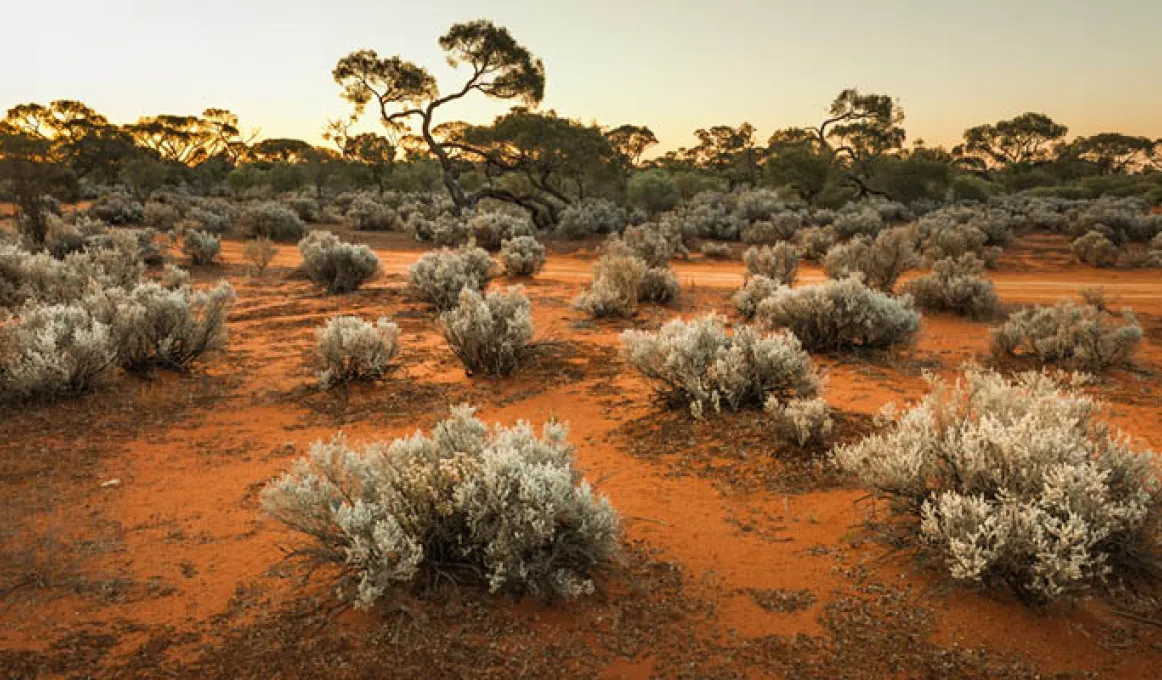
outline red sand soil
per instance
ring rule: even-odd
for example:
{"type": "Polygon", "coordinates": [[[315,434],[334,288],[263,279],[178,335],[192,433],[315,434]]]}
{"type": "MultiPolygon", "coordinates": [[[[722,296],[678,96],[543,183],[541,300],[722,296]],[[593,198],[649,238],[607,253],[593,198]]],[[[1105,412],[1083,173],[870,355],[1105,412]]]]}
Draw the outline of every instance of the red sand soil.
{"type": "MultiPolygon", "coordinates": [[[[591,322],[569,305],[589,279],[594,243],[556,247],[543,273],[525,284],[543,345],[514,378],[467,378],[439,335],[433,312],[406,294],[406,269],[422,250],[397,235],[347,233],[374,246],[384,266],[382,275],[357,293],[328,297],[293,274],[298,252],[285,244],[264,276],[248,274],[238,241],[225,242],[221,265],[193,268],[195,281],[229,280],[237,290],[229,349],[190,374],[116,378],[92,395],[71,402],[5,414],[0,423],[0,668],[12,676],[213,677],[521,676],[682,677],[1030,677],[1047,674],[1140,678],[1157,673],[1162,642],[1154,612],[1127,613],[1099,599],[1046,611],[954,586],[878,541],[861,520],[884,510],[802,454],[776,451],[759,414],[721,415],[699,423],[656,404],[643,380],[620,365],[617,333],[711,310],[729,313],[729,295],[743,282],[741,263],[696,260],[675,265],[684,290],[677,308],[645,308],[634,322],[591,322]],[[495,599],[464,589],[374,612],[336,611],[326,573],[305,576],[281,556],[297,539],[260,514],[258,492],[315,441],[342,431],[355,443],[388,439],[433,425],[452,404],[468,402],[489,422],[568,420],[581,467],[626,518],[626,553],[592,599],[555,606],[495,599]],[[395,318],[402,329],[401,369],[382,382],[323,393],[313,389],[314,328],[339,312],[395,318]]],[[[1162,450],[1158,366],[1162,364],[1162,279],[1156,272],[1095,270],[1071,264],[1065,240],[1037,236],[1012,247],[993,277],[1007,306],[1075,296],[1080,285],[1102,285],[1113,306],[1132,305],[1149,335],[1134,369],[1114,371],[1093,388],[1113,405],[1113,417],[1143,444],[1162,450]]],[[[842,436],[857,437],[884,403],[920,397],[925,369],[951,376],[965,361],[987,361],[989,325],[929,314],[915,346],[886,357],[818,357],[829,374],[826,399],[842,413],[842,436]]],[[[803,283],[823,278],[818,268],[806,267],[803,283]]]]}

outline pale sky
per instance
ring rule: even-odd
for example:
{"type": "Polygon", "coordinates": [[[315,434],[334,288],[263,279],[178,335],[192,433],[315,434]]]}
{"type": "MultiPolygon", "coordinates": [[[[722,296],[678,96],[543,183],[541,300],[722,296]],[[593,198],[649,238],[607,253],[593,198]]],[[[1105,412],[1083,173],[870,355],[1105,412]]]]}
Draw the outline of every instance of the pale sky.
{"type": "MultiPolygon", "coordinates": [[[[448,91],[460,80],[445,64],[436,40],[453,22],[484,17],[504,26],[547,65],[546,107],[587,122],[647,124],[657,133],[663,150],[692,143],[694,128],[748,121],[757,126],[761,143],[775,128],[818,123],[831,99],[846,86],[895,96],[905,108],[909,139],[952,145],[966,127],[1034,110],[1045,112],[1079,135],[1111,130],[1162,138],[1162,0],[834,0],[826,3],[803,0],[588,0],[566,4],[544,0],[330,0],[57,0],[50,4],[6,3],[4,36],[0,41],[0,109],[25,101],[79,98],[119,123],[148,113],[197,113],[212,105],[238,113],[244,128],[260,127],[264,137],[289,136],[317,142],[326,119],[349,111],[329,73],[339,58],[356,48],[371,48],[386,56],[396,54],[428,67],[448,91]]],[[[476,96],[449,109],[446,118],[485,122],[504,109],[476,96]]]]}

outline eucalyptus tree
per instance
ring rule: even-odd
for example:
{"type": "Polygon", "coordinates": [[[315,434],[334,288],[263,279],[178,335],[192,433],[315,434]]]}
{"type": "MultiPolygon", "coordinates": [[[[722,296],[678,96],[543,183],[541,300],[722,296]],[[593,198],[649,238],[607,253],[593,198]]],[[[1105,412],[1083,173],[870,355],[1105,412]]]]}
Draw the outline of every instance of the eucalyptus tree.
{"type": "Polygon", "coordinates": [[[528,107],[538,106],[544,97],[545,77],[543,62],[513,38],[509,31],[484,19],[454,25],[438,40],[452,68],[466,67],[468,75],[458,87],[443,94],[434,77],[424,68],[399,56],[381,57],[372,49],[359,50],[341,58],[331,73],[342,89],[342,97],[353,105],[357,117],[370,105],[374,106],[382,123],[390,129],[405,128],[416,132],[441,167],[444,185],[458,208],[469,208],[484,196],[519,203],[511,192],[489,184],[469,193],[459,180],[464,167],[456,157],[464,152],[463,141],[445,140],[438,134],[436,116],[443,107],[474,94],[497,100],[519,102],[528,107]]]}

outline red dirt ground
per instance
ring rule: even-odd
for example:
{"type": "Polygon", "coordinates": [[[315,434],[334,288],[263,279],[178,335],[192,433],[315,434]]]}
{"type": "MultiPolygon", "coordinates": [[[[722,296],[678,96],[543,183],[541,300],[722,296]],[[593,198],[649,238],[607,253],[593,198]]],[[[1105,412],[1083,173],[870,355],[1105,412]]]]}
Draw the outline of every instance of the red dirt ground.
{"type": "MultiPolygon", "coordinates": [[[[384,265],[382,276],[354,294],[329,297],[293,274],[298,251],[286,245],[264,276],[248,274],[237,241],[224,243],[222,264],[192,270],[199,283],[226,277],[237,289],[229,349],[189,375],[121,376],[81,400],[5,414],[0,422],[0,668],[10,677],[442,677],[446,676],[749,677],[1149,677],[1162,664],[1162,638],[1156,613],[1095,600],[1046,612],[951,585],[904,554],[891,552],[861,521],[883,508],[800,453],[775,451],[760,414],[715,415],[700,423],[655,403],[644,381],[621,365],[616,352],[619,331],[712,310],[730,313],[729,295],[743,282],[741,263],[696,260],[675,265],[684,293],[676,308],[647,308],[632,322],[591,322],[569,304],[589,279],[594,243],[556,246],[544,271],[524,286],[534,305],[538,339],[551,341],[512,379],[468,378],[442,340],[432,311],[407,295],[404,272],[422,250],[397,235],[347,233],[374,246],[384,265]],[[408,602],[380,612],[336,611],[326,573],[307,580],[281,554],[296,539],[259,513],[260,488],[315,442],[341,430],[356,442],[388,439],[433,425],[453,403],[474,403],[485,421],[568,420],[581,467],[626,517],[626,554],[592,599],[556,606],[496,600],[469,590],[438,592],[436,602],[408,602]],[[337,312],[393,317],[402,327],[402,369],[378,384],[318,393],[311,365],[315,327],[337,312]]],[[[1132,305],[1149,335],[1134,369],[1114,371],[1093,388],[1113,405],[1114,418],[1143,444],[1161,450],[1162,279],[1156,272],[1095,270],[1072,264],[1065,240],[1036,236],[1011,247],[994,277],[1005,305],[1045,302],[1075,295],[1082,285],[1102,285],[1114,307],[1132,305]]],[[[987,361],[988,324],[929,314],[915,346],[888,356],[816,358],[830,374],[825,397],[840,412],[844,438],[864,432],[881,405],[920,397],[924,369],[951,375],[967,360],[987,361]]],[[[807,266],[801,281],[822,279],[820,270],[807,266]]]]}

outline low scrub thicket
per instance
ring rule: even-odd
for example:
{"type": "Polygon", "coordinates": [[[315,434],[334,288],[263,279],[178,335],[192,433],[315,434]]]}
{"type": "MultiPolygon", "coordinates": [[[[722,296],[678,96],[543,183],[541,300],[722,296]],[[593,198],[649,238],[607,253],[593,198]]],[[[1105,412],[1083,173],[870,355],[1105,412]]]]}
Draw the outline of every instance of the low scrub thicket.
{"type": "Polygon", "coordinates": [[[760,275],[780,284],[790,286],[796,281],[799,266],[800,256],[797,247],[787,242],[780,242],[773,246],[751,247],[743,255],[748,277],[760,275]]]}
{"type": "Polygon", "coordinates": [[[276,246],[271,239],[264,237],[259,238],[248,241],[243,249],[243,258],[252,265],[259,274],[263,273],[274,258],[277,252],[276,246]]]}
{"type": "Polygon", "coordinates": [[[829,406],[823,398],[797,398],[784,402],[773,396],[765,404],[765,410],[770,416],[776,435],[780,440],[802,448],[820,451],[825,449],[831,436],[834,425],[829,406]]]}
{"type": "Polygon", "coordinates": [[[171,231],[183,217],[182,211],[175,205],[153,201],[148,201],[144,207],[142,223],[163,231],[171,231]]]}
{"type": "Polygon", "coordinates": [[[688,256],[688,252],[682,244],[680,235],[667,229],[656,222],[641,225],[627,227],[622,235],[611,237],[605,247],[608,252],[617,252],[623,254],[631,254],[641,259],[651,268],[666,267],[671,259],[677,255],[688,256]]]}
{"type": "Polygon", "coordinates": [[[45,252],[32,253],[14,244],[0,244],[0,306],[13,307],[32,300],[42,304],[61,304],[77,301],[92,290],[113,287],[133,287],[145,271],[137,234],[120,229],[87,246],[83,251],[69,253],[62,259],[58,259],[45,252]]]}
{"type": "Polygon", "coordinates": [[[828,252],[824,262],[824,268],[828,276],[834,279],[842,279],[859,273],[870,287],[887,292],[891,292],[900,276],[906,271],[918,265],[920,260],[915,250],[912,231],[904,227],[897,227],[882,232],[872,241],[866,238],[857,238],[834,247],[828,252]]]}
{"type": "Polygon", "coordinates": [[[429,433],[355,450],[341,437],[312,445],[310,455],[268,486],[261,497],[265,511],[310,541],[299,553],[340,570],[339,595],[366,609],[383,599],[449,581],[486,585],[490,592],[530,595],[544,599],[570,599],[593,592],[592,576],[614,556],[619,540],[619,517],[606,498],[595,493],[577,471],[564,424],[547,422],[539,438],[527,422],[489,428],[467,407],[459,407],[429,433]]]}
{"type": "Polygon", "coordinates": [[[195,231],[186,231],[182,237],[182,250],[184,255],[190,259],[193,264],[200,265],[207,265],[213,263],[217,258],[221,249],[220,239],[216,236],[207,232],[195,231]]]}
{"type": "Polygon", "coordinates": [[[100,196],[88,209],[89,214],[111,225],[121,226],[139,224],[145,220],[145,206],[139,201],[124,193],[111,193],[100,196]]]}
{"type": "Polygon", "coordinates": [[[594,266],[592,285],[575,299],[574,306],[596,317],[631,317],[636,313],[640,299],[641,287],[649,268],[640,258],[610,251],[598,259],[594,266]]]}
{"type": "Polygon", "coordinates": [[[204,200],[197,203],[186,212],[186,219],[198,223],[198,230],[215,234],[220,236],[229,232],[233,225],[235,217],[235,209],[230,203],[219,200],[204,200]]]}
{"type": "Polygon", "coordinates": [[[919,308],[928,311],[950,312],[976,320],[987,318],[996,314],[999,302],[993,282],[983,277],[984,263],[973,254],[967,253],[957,258],[937,260],[933,265],[931,272],[910,282],[906,288],[919,308]]]}
{"type": "Polygon", "coordinates": [[[747,278],[744,286],[732,296],[732,301],[736,309],[744,319],[750,320],[756,315],[760,303],[782,287],[779,282],[762,275],[755,275],[747,278]]]}
{"type": "Polygon", "coordinates": [[[1089,231],[1072,242],[1071,249],[1074,255],[1079,261],[1094,267],[1111,267],[1117,264],[1119,251],[1117,246],[1103,234],[1098,231],[1089,231]]]}
{"type": "Polygon", "coordinates": [[[896,297],[872,289],[855,277],[792,289],[783,286],[758,304],[757,318],[765,327],[789,329],[811,351],[830,351],[885,348],[910,341],[920,327],[920,315],[914,310],[911,296],[905,295],[896,297]]]}
{"type": "Polygon", "coordinates": [[[320,222],[321,220],[323,211],[318,200],[310,196],[295,194],[283,198],[281,202],[298,216],[303,222],[320,222]]]}
{"type": "Polygon", "coordinates": [[[792,397],[811,397],[818,391],[820,382],[813,363],[795,336],[789,333],[763,334],[751,326],[740,326],[729,334],[721,316],[711,314],[688,321],[679,319],[668,322],[657,332],[629,330],[621,334],[622,356],[630,365],[649,379],[657,391],[672,403],[688,407],[695,417],[702,417],[708,408],[734,410],[746,407],[761,407],[770,399],[786,400],[792,397]]]}
{"type": "Polygon", "coordinates": [[[1105,583],[1157,571],[1159,488],[1153,453],[1135,450],[1126,437],[1099,419],[1102,407],[1071,384],[1063,384],[1047,374],[1027,373],[1010,379],[972,366],[953,384],[929,376],[930,393],[882,432],[833,451],[835,463],[890,499],[905,536],[941,563],[953,579],[992,588],[1010,589],[1028,600],[1045,601],[1068,597],[1105,583]]]}
{"type": "Polygon", "coordinates": [[[408,218],[406,225],[407,230],[412,233],[417,240],[424,242],[429,242],[442,247],[456,247],[464,245],[468,242],[468,230],[466,221],[461,217],[446,213],[442,213],[433,217],[429,217],[420,212],[413,212],[408,218]]]}
{"type": "Polygon", "coordinates": [[[1135,352],[1143,335],[1142,329],[1129,309],[1124,310],[1121,325],[1115,322],[1116,317],[1092,305],[1079,305],[1070,301],[1062,301],[1052,306],[1037,306],[1019,310],[1010,315],[1007,321],[992,332],[991,347],[994,358],[1003,359],[1028,355],[1043,364],[1051,364],[1072,369],[1099,372],[1109,367],[1125,364],[1135,352]]]}
{"type": "Polygon", "coordinates": [[[238,220],[238,225],[242,235],[249,238],[265,237],[277,241],[297,241],[303,237],[306,232],[306,227],[298,214],[288,207],[276,201],[265,201],[247,207],[241,214],[238,220]]]}
{"type": "Polygon", "coordinates": [[[702,243],[700,250],[705,257],[711,259],[729,259],[731,256],[731,249],[729,244],[710,241],[702,243]]]}
{"type": "Polygon", "coordinates": [[[367,196],[360,195],[353,199],[346,211],[345,217],[355,229],[365,231],[397,231],[403,228],[403,222],[397,212],[391,208],[367,196]]]}
{"type": "Polygon", "coordinates": [[[646,270],[639,287],[639,300],[645,302],[652,302],[660,304],[669,304],[680,296],[680,285],[671,268],[666,267],[653,267],[646,270]]]}
{"type": "Polygon", "coordinates": [[[531,276],[540,271],[546,260],[546,248],[532,236],[518,236],[504,241],[501,246],[500,258],[507,276],[512,277],[531,276]]]}
{"type": "Polygon", "coordinates": [[[303,269],[310,279],[317,284],[325,287],[329,294],[340,294],[354,291],[373,276],[379,269],[379,259],[367,245],[358,245],[342,242],[334,233],[316,230],[311,232],[299,242],[298,247],[303,259],[303,269]]]}
{"type": "Polygon", "coordinates": [[[481,292],[497,274],[497,266],[485,250],[477,247],[462,247],[456,250],[447,249],[426,253],[409,268],[409,283],[415,294],[441,310],[450,309],[458,303],[461,291],[467,289],[481,292]]]}
{"type": "Polygon", "coordinates": [[[469,236],[474,239],[477,246],[493,251],[502,247],[504,241],[520,237],[533,237],[535,233],[535,227],[527,215],[516,215],[504,212],[478,212],[467,220],[466,228],[469,236]]]}
{"type": "Polygon", "coordinates": [[[69,302],[25,305],[17,316],[0,328],[0,402],[53,399],[89,391],[100,377],[115,368],[137,370],[155,367],[186,368],[205,353],[223,347],[226,339],[226,317],[235,295],[225,281],[213,290],[195,292],[186,287],[170,291],[158,283],[146,282],[131,288],[92,288],[86,296],[69,302]]]}
{"type": "Polygon", "coordinates": [[[836,232],[830,227],[809,227],[796,234],[795,241],[803,258],[808,261],[819,262],[823,261],[829,251],[837,242],[836,232]]]}
{"type": "Polygon", "coordinates": [[[519,286],[504,292],[494,291],[482,294],[470,288],[464,288],[460,293],[457,307],[441,314],[441,326],[449,346],[461,361],[469,373],[479,372],[496,376],[507,375],[516,369],[526,352],[534,334],[530,302],[519,286]]]}
{"type": "Polygon", "coordinates": [[[620,233],[628,224],[628,216],[625,209],[609,200],[600,198],[588,198],[572,203],[561,210],[557,227],[558,233],[570,239],[580,239],[588,236],[620,233]]]}
{"type": "Polygon", "coordinates": [[[110,327],[101,321],[82,303],[33,305],[25,309],[18,318],[0,326],[0,402],[17,402],[32,399],[53,399],[86,392],[92,389],[101,376],[115,366],[116,350],[110,327]]]}
{"type": "Polygon", "coordinates": [[[325,325],[316,330],[317,355],[322,367],[318,375],[319,381],[324,388],[356,380],[369,380],[379,378],[387,372],[398,350],[399,326],[387,318],[382,316],[373,324],[354,316],[337,316],[329,319],[325,325]]]}

